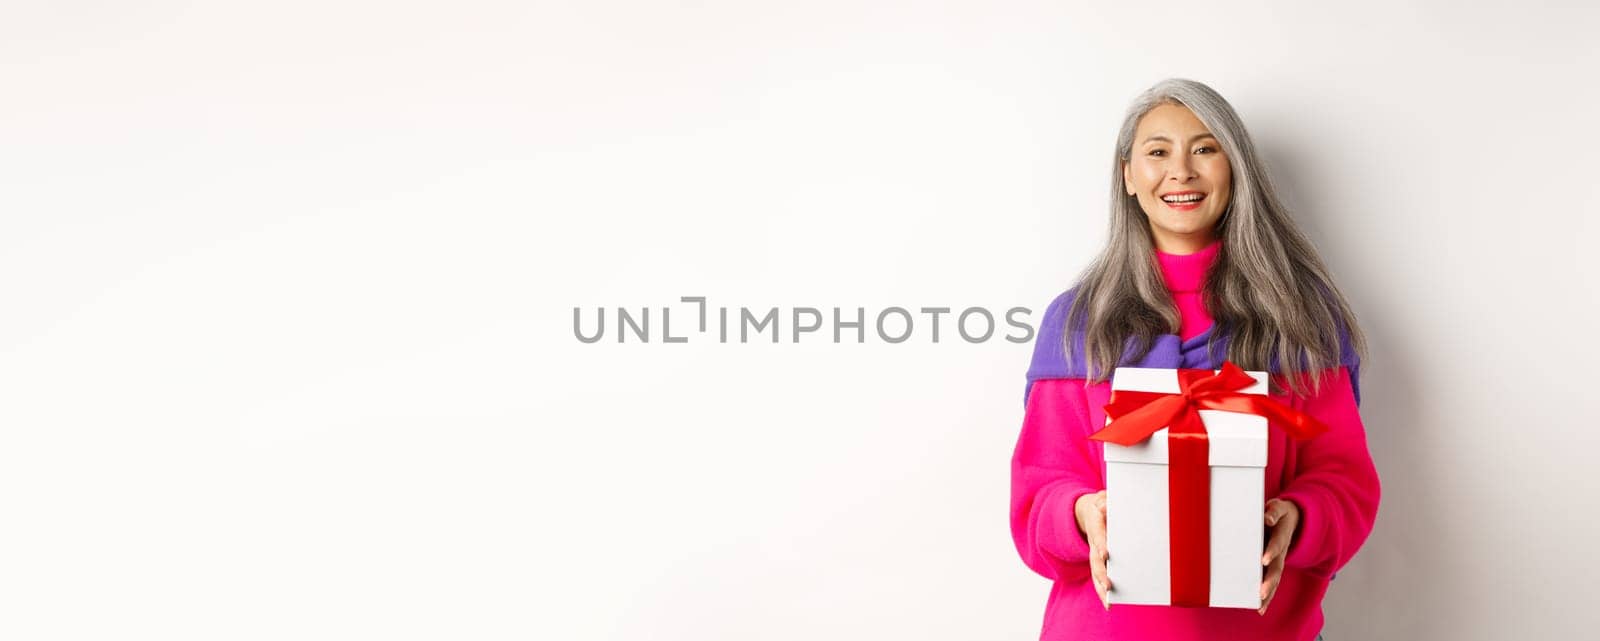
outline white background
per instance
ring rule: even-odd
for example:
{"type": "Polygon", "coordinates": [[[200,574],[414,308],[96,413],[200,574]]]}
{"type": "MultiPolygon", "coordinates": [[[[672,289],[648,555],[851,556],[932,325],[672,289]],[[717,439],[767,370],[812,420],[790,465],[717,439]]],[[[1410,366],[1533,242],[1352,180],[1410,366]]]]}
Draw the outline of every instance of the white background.
{"type": "Polygon", "coordinates": [[[917,332],[910,342],[721,344],[704,335],[683,344],[581,343],[572,334],[572,308],[677,306],[674,334],[691,327],[679,296],[707,296],[712,307],[1032,307],[1036,317],[1102,244],[1114,130],[1133,95],[1168,75],[1207,81],[1236,105],[1371,336],[1362,411],[1386,491],[1376,531],[1327,595],[1328,639],[1576,638],[1595,630],[1596,510],[1596,270],[1598,10],[1578,3],[1136,4],[769,2],[317,2],[7,2],[0,7],[0,634],[6,639],[1033,639],[1050,585],[1020,563],[1006,527],[1009,469],[1030,346],[917,332]]]}

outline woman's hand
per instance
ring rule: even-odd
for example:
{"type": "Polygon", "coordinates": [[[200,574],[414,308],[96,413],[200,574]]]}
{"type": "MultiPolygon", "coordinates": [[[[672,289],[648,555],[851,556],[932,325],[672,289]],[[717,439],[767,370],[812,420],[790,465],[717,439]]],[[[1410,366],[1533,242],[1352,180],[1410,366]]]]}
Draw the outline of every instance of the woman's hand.
{"type": "Polygon", "coordinates": [[[1278,587],[1284,567],[1284,560],[1300,517],[1298,506],[1290,501],[1274,498],[1265,503],[1264,522],[1270,529],[1270,536],[1267,541],[1261,563],[1266,567],[1260,592],[1262,603],[1257,614],[1264,615],[1278,587]]]}
{"type": "Polygon", "coordinates": [[[1083,532],[1090,547],[1089,561],[1095,588],[1104,608],[1109,610],[1108,592],[1111,588],[1106,565],[1108,554],[1106,547],[1106,492],[1102,490],[1095,493],[1082,495],[1075,503],[1075,511],[1078,528],[1083,532]]]}

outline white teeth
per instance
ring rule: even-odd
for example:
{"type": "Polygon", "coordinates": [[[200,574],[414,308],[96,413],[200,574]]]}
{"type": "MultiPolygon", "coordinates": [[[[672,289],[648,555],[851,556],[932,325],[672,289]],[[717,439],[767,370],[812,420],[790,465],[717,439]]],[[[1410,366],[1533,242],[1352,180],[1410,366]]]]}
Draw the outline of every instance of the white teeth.
{"type": "Polygon", "coordinates": [[[1189,202],[1201,200],[1204,196],[1204,194],[1195,193],[1195,194],[1172,195],[1164,196],[1161,199],[1167,202],[1189,202]]]}

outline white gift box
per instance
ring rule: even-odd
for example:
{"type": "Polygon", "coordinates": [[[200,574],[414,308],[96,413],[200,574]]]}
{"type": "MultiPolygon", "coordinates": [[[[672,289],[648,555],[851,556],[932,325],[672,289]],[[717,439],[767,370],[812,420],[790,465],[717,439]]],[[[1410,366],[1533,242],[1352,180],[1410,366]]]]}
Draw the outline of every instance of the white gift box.
{"type": "MultiPolygon", "coordinates": [[[[1202,408],[1198,412],[1209,439],[1210,499],[1210,607],[1259,608],[1263,566],[1259,563],[1263,550],[1264,477],[1267,460],[1267,419],[1262,416],[1202,408]]],[[[1108,442],[1103,445],[1106,465],[1108,575],[1113,586],[1108,596],[1112,604],[1171,605],[1168,461],[1167,429],[1163,428],[1138,444],[1126,447],[1108,442]]],[[[1177,394],[1181,392],[1176,369],[1116,368],[1110,389],[1177,394]]],[[[1266,395],[1268,391],[1266,372],[1247,372],[1257,382],[1238,393],[1266,395]]]]}

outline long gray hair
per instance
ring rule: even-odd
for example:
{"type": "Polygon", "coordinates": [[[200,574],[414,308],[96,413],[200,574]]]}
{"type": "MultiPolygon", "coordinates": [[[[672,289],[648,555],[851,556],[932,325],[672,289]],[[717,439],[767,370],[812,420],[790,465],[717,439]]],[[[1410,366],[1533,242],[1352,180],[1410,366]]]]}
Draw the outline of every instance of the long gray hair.
{"type": "Polygon", "coordinates": [[[1303,396],[1302,374],[1308,373],[1311,389],[1317,389],[1321,371],[1340,366],[1342,329],[1357,355],[1365,356],[1365,341],[1350,307],[1308,239],[1299,230],[1276,195],[1244,125],[1231,105],[1208,85],[1185,79],[1166,79],[1144,92],[1131,103],[1119,133],[1112,170],[1109,239],[1103,252],[1083,271],[1067,315],[1066,349],[1071,363],[1073,327],[1084,331],[1084,354],[1090,382],[1104,382],[1132,343],[1133,363],[1148,353],[1157,335],[1179,333],[1180,316],[1162,277],[1146,215],[1135,196],[1126,194],[1122,165],[1129,160],[1137,123],[1148,111],[1163,103],[1188,107],[1218,141],[1229,162],[1232,175],[1232,196],[1216,225],[1216,234],[1222,241],[1218,257],[1206,276],[1202,297],[1217,326],[1207,347],[1213,354],[1217,339],[1228,336],[1226,358],[1248,370],[1274,370],[1286,377],[1293,392],[1303,396]]]}

